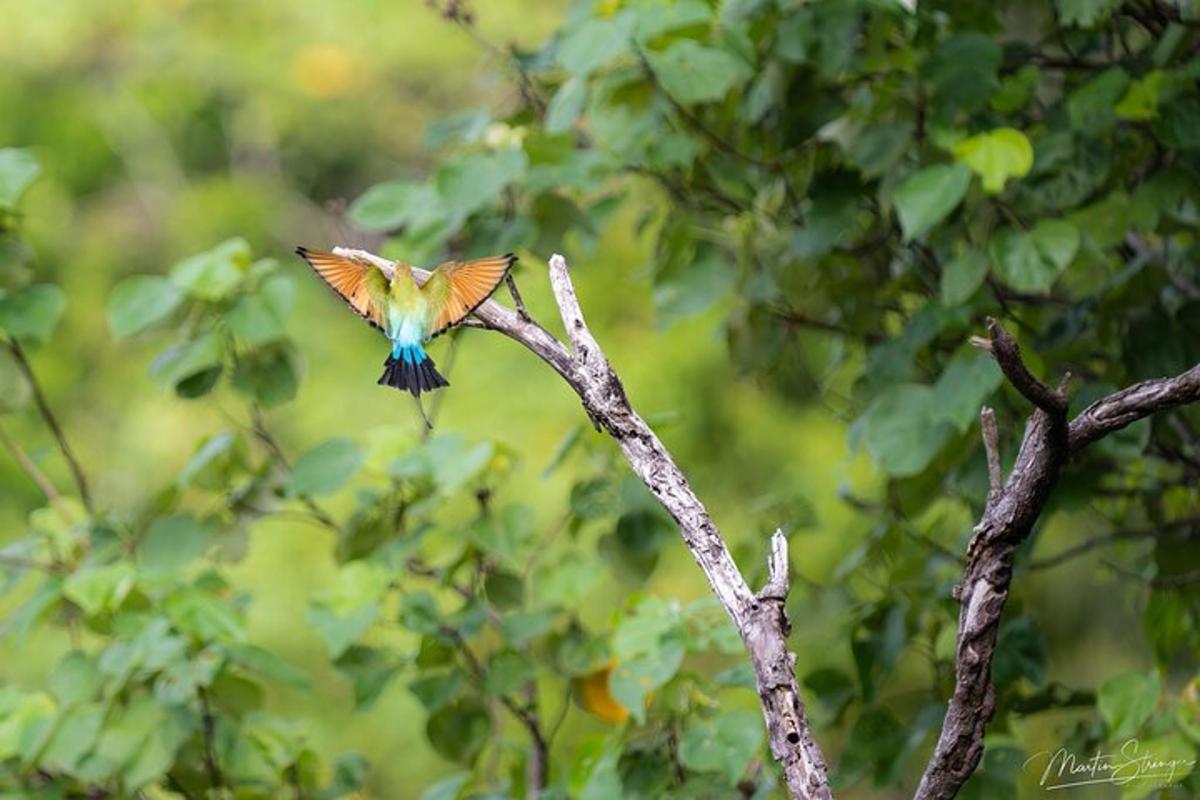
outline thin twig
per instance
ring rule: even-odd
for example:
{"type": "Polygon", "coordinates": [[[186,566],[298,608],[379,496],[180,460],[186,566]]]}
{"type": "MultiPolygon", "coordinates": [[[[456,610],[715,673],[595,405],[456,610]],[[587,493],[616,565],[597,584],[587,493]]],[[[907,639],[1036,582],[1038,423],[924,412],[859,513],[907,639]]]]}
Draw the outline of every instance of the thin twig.
{"type": "Polygon", "coordinates": [[[981,409],[980,417],[981,423],[981,433],[985,448],[989,479],[989,502],[994,503],[999,497],[1003,489],[1003,477],[999,452],[998,431],[994,410],[986,406],[981,409]]]}
{"type": "Polygon", "coordinates": [[[31,387],[33,399],[41,417],[55,439],[59,449],[68,465],[84,506],[90,516],[95,513],[86,476],[48,402],[43,390],[21,345],[14,337],[8,340],[8,346],[20,370],[31,387]]]}
{"type": "Polygon", "coordinates": [[[38,487],[47,500],[52,502],[59,498],[59,494],[55,486],[36,464],[2,428],[0,428],[0,442],[22,470],[38,487]]]}

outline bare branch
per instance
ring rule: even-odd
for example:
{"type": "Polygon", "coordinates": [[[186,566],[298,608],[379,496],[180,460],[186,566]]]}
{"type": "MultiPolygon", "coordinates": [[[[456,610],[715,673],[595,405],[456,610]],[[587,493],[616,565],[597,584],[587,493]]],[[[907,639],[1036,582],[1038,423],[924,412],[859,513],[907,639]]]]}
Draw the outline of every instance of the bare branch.
{"type": "Polygon", "coordinates": [[[1143,382],[1117,392],[1089,406],[1072,423],[1067,423],[1066,375],[1058,389],[1052,389],[1028,372],[1015,341],[993,318],[988,320],[989,338],[972,337],[971,343],[993,354],[1007,379],[1035,408],[1028,421],[1022,443],[1007,483],[997,493],[999,462],[987,409],[981,416],[991,484],[988,501],[969,548],[963,577],[954,593],[960,604],[954,690],[937,744],[916,793],[916,798],[944,800],[954,797],[980,763],[986,726],[995,710],[995,698],[990,673],[1002,611],[1009,592],[1014,550],[1029,534],[1038,519],[1069,455],[1091,442],[1152,413],[1200,399],[1200,365],[1179,376],[1143,382]]]}
{"type": "MultiPolygon", "coordinates": [[[[990,339],[990,347],[986,347],[996,360],[1009,382],[1028,400],[1036,407],[1048,412],[1064,414],[1068,405],[1064,392],[1053,390],[1034,376],[1023,362],[1018,344],[993,318],[988,318],[987,322],[990,339]]],[[[980,340],[972,339],[973,344],[979,345],[980,340]]]]}
{"type": "Polygon", "coordinates": [[[1200,538],[1200,517],[1189,517],[1164,523],[1154,528],[1125,529],[1087,539],[1073,546],[1064,549],[1052,555],[1029,562],[1026,568],[1031,570],[1049,569],[1099,548],[1122,541],[1145,539],[1181,539],[1200,538]]]}
{"type": "MultiPolygon", "coordinates": [[[[832,797],[824,758],[810,731],[795,672],[795,656],[786,649],[790,624],[783,604],[786,593],[786,542],[780,534],[772,541],[771,578],[763,594],[755,595],[738,569],[721,534],[683,474],[658,437],[631,407],[622,384],[587,326],[564,257],[556,254],[549,261],[549,279],[571,345],[569,349],[540,325],[490,299],[478,307],[473,315],[485,325],[520,343],[556,370],[579,397],[590,419],[616,442],[632,469],[677,523],[683,540],[737,628],[750,655],[773,755],[782,767],[789,790],[794,797],[821,800],[832,797]]],[[[363,251],[338,248],[334,252],[344,256],[362,258],[388,271],[393,263],[363,251]]],[[[428,272],[415,270],[418,282],[427,279],[428,272]]]]}
{"type": "Polygon", "coordinates": [[[768,580],[758,595],[759,599],[770,599],[785,600],[789,590],[788,553],[788,542],[782,530],[777,529],[772,536],[771,543],[771,550],[768,561],[768,580]]]}
{"type": "Polygon", "coordinates": [[[59,494],[56,487],[29,456],[8,435],[4,430],[0,428],[0,443],[22,470],[38,487],[47,500],[52,502],[58,498],[59,494]]]}
{"type": "Polygon", "coordinates": [[[989,477],[989,503],[994,503],[999,497],[1003,488],[1003,477],[999,452],[998,435],[998,429],[994,411],[989,407],[983,407],[980,414],[982,439],[984,443],[989,477]]]}
{"type": "Polygon", "coordinates": [[[1069,446],[1072,454],[1091,443],[1140,419],[1161,411],[1200,400],[1200,363],[1176,377],[1146,380],[1109,395],[1093,403],[1085,409],[1070,423],[1069,446]]]}

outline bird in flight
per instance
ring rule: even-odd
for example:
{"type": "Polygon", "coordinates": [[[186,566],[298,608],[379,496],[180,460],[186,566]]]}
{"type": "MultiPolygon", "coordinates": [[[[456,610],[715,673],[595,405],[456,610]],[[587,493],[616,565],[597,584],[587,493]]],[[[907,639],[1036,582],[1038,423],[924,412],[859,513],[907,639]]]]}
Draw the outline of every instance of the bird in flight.
{"type": "Polygon", "coordinates": [[[423,285],[418,283],[410,265],[396,261],[389,270],[366,260],[298,247],[295,252],[310,265],[319,277],[358,314],[385,334],[392,346],[378,384],[409,391],[418,401],[420,393],[449,385],[423,347],[424,343],[459,323],[493,293],[518,257],[512,254],[464,261],[449,261],[436,266],[423,285]]]}

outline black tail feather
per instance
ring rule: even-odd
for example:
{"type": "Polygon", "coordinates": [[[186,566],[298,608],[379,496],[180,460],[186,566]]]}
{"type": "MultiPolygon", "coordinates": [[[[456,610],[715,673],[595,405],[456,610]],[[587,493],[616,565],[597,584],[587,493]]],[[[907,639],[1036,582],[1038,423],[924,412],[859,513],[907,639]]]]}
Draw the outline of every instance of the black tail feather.
{"type": "Polygon", "coordinates": [[[408,391],[417,398],[421,393],[448,386],[449,382],[436,370],[433,360],[428,357],[415,364],[402,358],[398,359],[389,355],[384,364],[385,369],[378,381],[379,385],[389,386],[404,391],[408,391]]]}

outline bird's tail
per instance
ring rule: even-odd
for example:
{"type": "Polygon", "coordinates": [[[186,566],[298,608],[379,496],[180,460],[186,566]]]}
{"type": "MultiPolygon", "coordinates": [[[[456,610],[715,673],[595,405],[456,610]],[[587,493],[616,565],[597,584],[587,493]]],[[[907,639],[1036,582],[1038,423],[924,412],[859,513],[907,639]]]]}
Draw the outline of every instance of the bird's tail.
{"type": "Polygon", "coordinates": [[[405,347],[391,353],[384,364],[385,369],[377,383],[404,391],[408,391],[417,398],[423,391],[429,391],[442,387],[449,386],[449,382],[436,370],[433,360],[425,353],[423,348],[419,346],[405,347]]]}

